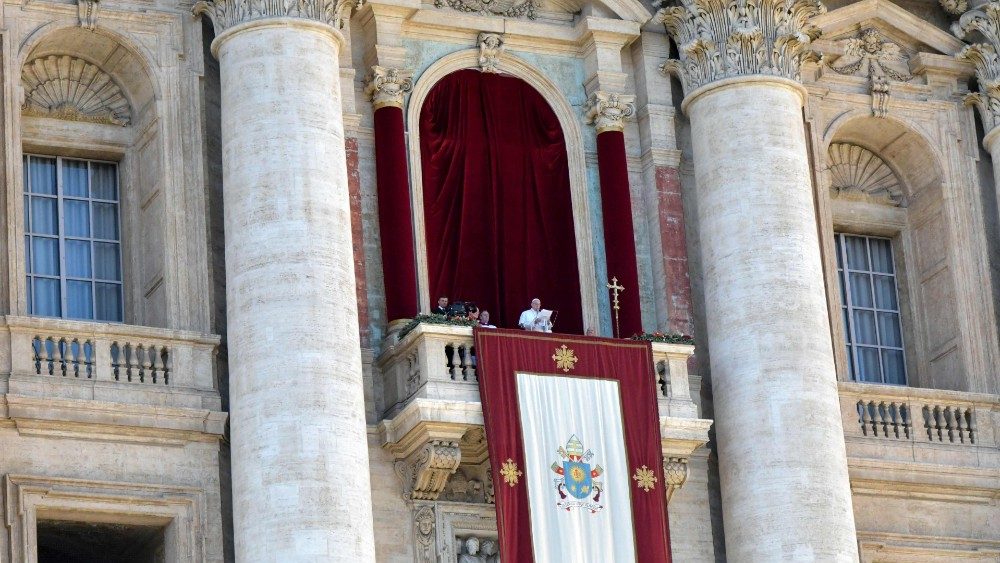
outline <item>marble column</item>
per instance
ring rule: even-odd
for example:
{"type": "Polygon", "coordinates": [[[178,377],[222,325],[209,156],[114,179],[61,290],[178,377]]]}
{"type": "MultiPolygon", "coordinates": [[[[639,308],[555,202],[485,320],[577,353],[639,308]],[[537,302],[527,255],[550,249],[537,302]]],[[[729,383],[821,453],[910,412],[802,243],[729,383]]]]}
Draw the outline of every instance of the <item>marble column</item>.
{"type": "Polygon", "coordinates": [[[617,281],[618,285],[625,288],[619,295],[617,323],[612,310],[613,335],[617,337],[628,337],[642,332],[641,304],[630,186],[624,136],[624,121],[635,113],[634,96],[596,90],[588,99],[586,120],[594,126],[597,134],[598,160],[606,257],[609,282],[617,281]]]}
{"type": "Polygon", "coordinates": [[[680,60],[666,62],[663,69],[678,75],[686,93],[681,109],[690,117],[705,296],[727,556],[730,561],[858,561],[855,527],[802,110],[806,92],[798,81],[801,60],[819,31],[805,22],[824,9],[818,0],[764,0],[755,6],[739,0],[694,0],[661,10],[658,15],[678,45],[680,60]]]}
{"type": "Polygon", "coordinates": [[[403,112],[404,96],[412,87],[412,72],[403,69],[387,68],[375,64],[368,79],[366,92],[373,104],[376,171],[382,263],[384,277],[387,317],[390,322],[412,318],[418,311],[416,261],[411,200],[407,171],[407,155],[403,112]]]}
{"type": "Polygon", "coordinates": [[[211,49],[220,62],[226,255],[233,504],[236,559],[240,562],[331,561],[374,562],[372,507],[351,232],[338,57],[344,41],[338,29],[351,6],[320,0],[293,3],[217,0],[194,6],[213,20],[217,34],[211,49]]]}

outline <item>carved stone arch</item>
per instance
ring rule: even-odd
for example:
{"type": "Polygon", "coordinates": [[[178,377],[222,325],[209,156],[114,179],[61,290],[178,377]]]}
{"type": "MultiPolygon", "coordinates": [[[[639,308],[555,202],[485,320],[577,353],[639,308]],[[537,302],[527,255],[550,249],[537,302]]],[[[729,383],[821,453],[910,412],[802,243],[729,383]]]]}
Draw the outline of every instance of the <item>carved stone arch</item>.
{"type": "MultiPolygon", "coordinates": [[[[566,142],[576,245],[584,329],[599,327],[596,273],[592,238],[593,228],[593,217],[590,203],[585,150],[579,112],[569,101],[559,87],[540,70],[523,59],[509,53],[503,53],[498,64],[499,71],[521,79],[543,95],[556,115],[562,129],[566,142]]],[[[421,310],[429,310],[428,271],[419,132],[419,117],[423,104],[431,90],[442,78],[458,70],[480,68],[480,48],[455,52],[438,60],[420,74],[411,92],[406,111],[406,122],[409,144],[411,196],[417,251],[417,272],[421,310]]]]}
{"type": "Polygon", "coordinates": [[[85,121],[126,126],[131,123],[132,109],[117,81],[98,67],[83,59],[67,55],[51,55],[32,59],[22,69],[22,85],[24,92],[22,111],[26,115],[33,115],[80,121],[85,121]]]}

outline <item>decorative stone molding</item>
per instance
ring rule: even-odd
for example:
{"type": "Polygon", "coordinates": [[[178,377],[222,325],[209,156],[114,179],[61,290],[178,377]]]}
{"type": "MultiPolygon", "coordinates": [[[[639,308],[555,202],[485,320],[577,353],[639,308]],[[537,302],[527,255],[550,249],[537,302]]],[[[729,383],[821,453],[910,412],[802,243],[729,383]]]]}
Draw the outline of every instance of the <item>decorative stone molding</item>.
{"type": "Polygon", "coordinates": [[[952,33],[960,39],[964,39],[977,30],[987,42],[970,44],[962,49],[956,56],[970,62],[975,66],[978,82],[979,92],[970,94],[965,97],[965,104],[975,105],[980,111],[987,134],[1000,123],[1000,59],[997,54],[1000,49],[1000,2],[990,1],[975,9],[964,13],[958,21],[952,25],[952,33]]]}
{"type": "Polygon", "coordinates": [[[84,28],[90,30],[96,29],[98,16],[98,12],[100,4],[100,0],[78,0],[78,11],[79,25],[84,28]]]}
{"type": "Polygon", "coordinates": [[[497,527],[495,507],[481,504],[437,504],[436,509],[437,523],[436,538],[438,549],[432,562],[443,562],[466,561],[470,562],[491,561],[490,559],[460,559],[461,555],[470,555],[463,542],[470,537],[479,538],[479,557],[491,549],[484,549],[486,541],[496,541],[497,527]]]}
{"type": "Polygon", "coordinates": [[[478,504],[493,504],[495,500],[490,463],[487,461],[479,465],[462,464],[458,469],[448,480],[437,500],[478,504]]]}
{"type": "Polygon", "coordinates": [[[897,43],[883,39],[879,31],[871,27],[861,31],[857,37],[844,40],[844,55],[829,67],[841,75],[868,76],[870,93],[872,97],[872,116],[883,118],[887,116],[890,93],[890,80],[906,82],[913,78],[909,71],[908,57],[897,43]]]}
{"type": "Polygon", "coordinates": [[[688,459],[679,457],[670,457],[664,459],[664,463],[663,467],[666,492],[666,500],[668,504],[674,492],[682,487],[686,481],[689,475],[688,459]]]}
{"type": "Polygon", "coordinates": [[[353,8],[359,8],[365,0],[300,0],[292,2],[275,2],[271,0],[202,0],[194,4],[192,11],[196,15],[207,15],[212,22],[217,35],[241,23],[274,18],[299,18],[327,24],[339,30],[343,28],[353,8]]]}
{"type": "Polygon", "coordinates": [[[495,16],[511,18],[526,17],[532,20],[537,19],[538,0],[435,0],[434,5],[438,8],[449,7],[456,10],[469,13],[476,13],[486,16],[495,16]]]}
{"type": "Polygon", "coordinates": [[[500,73],[499,69],[500,59],[504,50],[504,40],[501,34],[481,32],[478,37],[478,43],[480,50],[479,61],[479,65],[482,72],[491,73],[500,73]]]}
{"type": "Polygon", "coordinates": [[[408,500],[436,500],[444,489],[449,477],[457,470],[461,462],[461,450],[457,441],[432,440],[406,460],[396,462],[394,468],[396,473],[402,481],[404,498],[408,500]]]}
{"type": "Polygon", "coordinates": [[[813,54],[808,49],[812,41],[820,35],[820,29],[807,22],[811,18],[826,11],[820,0],[761,0],[758,4],[741,0],[682,0],[681,5],[661,8],[656,17],[665,27],[678,46],[680,60],[670,59],[660,67],[661,72],[675,74],[681,81],[685,92],[689,93],[704,85],[727,78],[756,75],[767,75],[799,80],[801,63],[813,54]]]}
{"type": "Polygon", "coordinates": [[[600,91],[596,91],[587,99],[587,106],[586,119],[588,124],[593,124],[598,134],[608,131],[624,131],[624,121],[635,114],[635,96],[600,91]]]}
{"type": "Polygon", "coordinates": [[[365,93],[372,103],[375,110],[385,107],[395,107],[402,108],[404,103],[404,96],[413,88],[413,70],[390,68],[374,65],[368,78],[365,93]]]}
{"type": "Polygon", "coordinates": [[[499,560],[499,552],[497,539],[490,537],[481,537],[472,535],[462,538],[456,538],[459,548],[457,560],[458,563],[497,563],[499,560]]]}
{"type": "Polygon", "coordinates": [[[939,3],[946,12],[953,15],[959,16],[968,10],[969,6],[967,0],[939,0],[939,3]]]}
{"type": "Polygon", "coordinates": [[[904,202],[904,193],[896,175],[882,159],[872,152],[860,146],[846,143],[832,143],[828,151],[830,172],[832,181],[830,190],[832,197],[853,200],[858,200],[893,206],[902,206],[904,202]]]}
{"type": "Polygon", "coordinates": [[[436,539],[435,535],[436,523],[436,517],[433,505],[419,505],[414,507],[413,520],[413,524],[416,552],[416,560],[422,562],[429,562],[436,561],[436,539]]]}
{"type": "Polygon", "coordinates": [[[96,66],[84,60],[67,55],[53,55],[32,60],[23,67],[21,81],[25,97],[22,107],[23,115],[51,117],[61,119],[128,126],[131,120],[131,109],[122,89],[112,77],[96,66]]]}

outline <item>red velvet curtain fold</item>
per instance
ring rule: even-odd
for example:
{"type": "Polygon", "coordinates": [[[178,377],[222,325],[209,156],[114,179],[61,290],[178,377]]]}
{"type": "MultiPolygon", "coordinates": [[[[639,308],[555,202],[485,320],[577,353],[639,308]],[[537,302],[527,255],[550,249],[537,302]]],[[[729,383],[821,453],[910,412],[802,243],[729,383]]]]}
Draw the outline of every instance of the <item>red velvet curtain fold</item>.
{"type": "Polygon", "coordinates": [[[540,297],[543,307],[560,311],[555,329],[560,332],[582,332],[582,314],[566,147],[559,121],[545,99],[527,83],[513,77],[462,69],[444,78],[433,88],[423,106],[419,122],[429,279],[432,301],[444,294],[453,300],[469,300],[490,311],[499,326],[516,327],[520,312],[527,308],[532,298],[540,297]]]}

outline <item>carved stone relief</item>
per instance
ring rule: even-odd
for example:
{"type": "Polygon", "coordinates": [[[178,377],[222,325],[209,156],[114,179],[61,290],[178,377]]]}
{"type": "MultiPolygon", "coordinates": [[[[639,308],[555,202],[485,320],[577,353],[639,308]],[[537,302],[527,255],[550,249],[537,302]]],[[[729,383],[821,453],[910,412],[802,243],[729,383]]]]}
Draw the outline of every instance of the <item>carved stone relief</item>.
{"type": "Polygon", "coordinates": [[[202,0],[193,5],[193,14],[198,15],[206,15],[211,19],[217,35],[236,25],[252,21],[283,17],[308,19],[328,24],[337,29],[342,29],[353,8],[361,6],[365,0],[303,0],[283,2],[277,2],[270,0],[202,0]]]}
{"type": "Polygon", "coordinates": [[[478,43],[480,50],[479,65],[482,72],[493,73],[500,73],[499,67],[500,61],[504,48],[504,40],[502,34],[488,33],[483,32],[479,34],[478,43]]]}
{"type": "Polygon", "coordinates": [[[407,459],[396,462],[394,468],[396,473],[402,481],[404,498],[408,500],[436,500],[446,485],[449,477],[457,470],[461,461],[461,450],[457,442],[440,440],[431,440],[407,459]]]}
{"type": "Polygon", "coordinates": [[[438,499],[446,501],[482,504],[492,504],[494,500],[494,494],[492,482],[490,475],[490,466],[487,462],[479,465],[469,465],[463,464],[449,479],[438,499]]]}
{"type": "Polygon", "coordinates": [[[51,55],[28,62],[22,70],[22,85],[25,97],[22,106],[23,115],[42,116],[68,120],[110,124],[128,126],[131,120],[131,109],[122,89],[112,77],[96,66],[84,60],[66,55],[51,55]]]}
{"type": "Polygon", "coordinates": [[[84,28],[90,30],[96,30],[100,0],[78,0],[78,11],[79,25],[84,28]]]}
{"type": "Polygon", "coordinates": [[[481,559],[468,558],[463,561],[471,562],[498,562],[498,551],[491,553],[492,547],[496,546],[497,526],[494,506],[487,505],[468,505],[445,503],[439,503],[437,507],[438,525],[438,533],[437,540],[440,547],[439,561],[459,561],[460,555],[486,557],[481,559]],[[478,540],[479,553],[475,554],[470,553],[466,541],[473,536],[478,540]]]}
{"type": "Polygon", "coordinates": [[[979,92],[967,95],[965,99],[966,104],[974,105],[979,109],[986,131],[990,131],[1000,124],[1000,58],[997,53],[1000,48],[1000,3],[991,0],[977,9],[965,12],[957,22],[952,25],[952,33],[962,40],[978,31],[986,41],[965,46],[956,56],[960,59],[964,59],[974,64],[978,81],[979,92]]]}
{"type": "Polygon", "coordinates": [[[368,78],[365,92],[371,101],[375,110],[389,106],[402,108],[405,94],[413,88],[413,71],[404,69],[388,68],[376,65],[372,67],[372,71],[368,78]]]}
{"type": "Polygon", "coordinates": [[[474,535],[461,538],[457,538],[458,563],[499,563],[498,547],[497,539],[490,537],[479,537],[474,535]]]}
{"type": "Polygon", "coordinates": [[[414,533],[417,561],[425,561],[427,562],[436,561],[436,517],[433,505],[418,505],[414,507],[413,518],[414,533]]]}
{"type": "Polygon", "coordinates": [[[446,6],[463,12],[474,13],[489,16],[496,16],[513,18],[526,17],[533,20],[537,17],[538,0],[435,0],[435,7],[442,8],[446,6]]]}
{"type": "Polygon", "coordinates": [[[664,459],[664,476],[666,492],[666,500],[668,504],[674,492],[682,487],[686,481],[689,474],[688,460],[686,458],[670,457],[664,459]]]}
{"type": "Polygon", "coordinates": [[[635,96],[600,91],[596,91],[588,98],[586,118],[587,122],[594,125],[598,134],[608,131],[623,131],[625,120],[633,116],[635,112],[635,96]]]}
{"type": "Polygon", "coordinates": [[[856,145],[845,143],[833,143],[829,149],[828,159],[831,178],[831,197],[865,201],[886,205],[901,206],[905,203],[903,190],[895,174],[884,161],[871,151],[856,145]]]}
{"type": "Polygon", "coordinates": [[[870,93],[872,97],[872,116],[883,118],[887,116],[890,93],[890,81],[909,81],[914,77],[909,73],[908,58],[899,45],[891,41],[884,40],[878,30],[871,28],[863,30],[857,37],[844,40],[844,55],[829,67],[840,74],[868,77],[870,93]]]}

